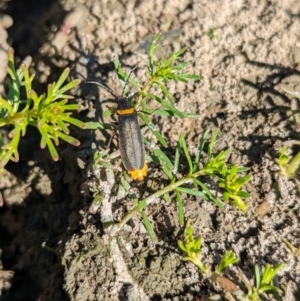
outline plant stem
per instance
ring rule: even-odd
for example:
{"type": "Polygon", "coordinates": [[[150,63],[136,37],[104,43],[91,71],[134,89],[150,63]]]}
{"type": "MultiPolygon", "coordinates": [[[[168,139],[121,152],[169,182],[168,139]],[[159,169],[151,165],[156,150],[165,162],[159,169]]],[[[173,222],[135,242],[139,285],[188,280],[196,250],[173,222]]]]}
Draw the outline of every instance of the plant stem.
{"type": "Polygon", "coordinates": [[[148,81],[139,94],[135,107],[135,110],[137,110],[141,103],[144,95],[146,95],[148,91],[152,86],[153,84],[154,79],[155,81],[155,77],[152,77],[152,78],[148,80],[148,81]]]}
{"type": "Polygon", "coordinates": [[[15,113],[14,115],[5,117],[0,119],[0,127],[10,124],[16,124],[19,120],[23,120],[27,117],[39,118],[38,117],[38,112],[35,110],[29,110],[27,111],[23,111],[15,113]]]}
{"type": "Polygon", "coordinates": [[[135,213],[139,212],[145,207],[151,203],[157,198],[158,198],[171,191],[173,191],[178,187],[184,184],[191,183],[193,183],[193,177],[189,176],[187,176],[174,183],[172,183],[148,197],[139,202],[139,204],[132,209],[120,222],[116,225],[118,229],[117,231],[121,229],[133,216],[135,213]]]}
{"type": "Polygon", "coordinates": [[[199,176],[203,175],[203,171],[202,170],[190,175],[188,175],[184,177],[178,181],[174,183],[172,183],[160,190],[139,202],[137,206],[134,207],[131,211],[126,214],[120,222],[114,225],[112,231],[110,232],[113,237],[129,220],[133,217],[135,213],[140,212],[143,208],[152,203],[155,199],[160,197],[169,192],[177,190],[176,189],[176,188],[189,183],[193,183],[195,178],[199,177],[199,176]]]}

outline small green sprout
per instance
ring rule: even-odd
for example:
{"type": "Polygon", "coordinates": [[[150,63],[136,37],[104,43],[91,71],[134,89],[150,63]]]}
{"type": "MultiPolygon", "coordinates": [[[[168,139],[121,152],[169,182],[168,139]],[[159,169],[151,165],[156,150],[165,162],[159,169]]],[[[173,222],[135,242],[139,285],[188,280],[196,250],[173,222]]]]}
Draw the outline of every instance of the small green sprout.
{"type": "Polygon", "coordinates": [[[300,166],[300,152],[299,152],[291,159],[287,154],[287,148],[288,147],[285,146],[281,147],[279,153],[279,157],[277,161],[278,166],[280,170],[280,175],[286,177],[290,179],[295,179],[295,175],[300,166]]]}
{"type": "Polygon", "coordinates": [[[234,165],[228,167],[224,167],[221,171],[220,182],[219,186],[225,190],[223,197],[225,201],[232,200],[232,205],[236,206],[244,212],[247,210],[247,206],[241,198],[248,198],[250,195],[246,192],[241,190],[242,186],[246,183],[251,179],[250,175],[246,175],[242,177],[238,177],[238,173],[245,171],[247,169],[242,168],[238,168],[238,166],[234,165]]]}
{"type": "Polygon", "coordinates": [[[188,220],[185,228],[184,237],[184,241],[178,241],[178,245],[181,251],[185,253],[185,255],[182,259],[186,261],[190,261],[198,267],[204,276],[219,284],[223,289],[230,292],[234,292],[238,289],[237,285],[227,278],[221,275],[227,267],[238,262],[238,259],[232,251],[227,251],[223,256],[220,263],[215,271],[211,271],[200,259],[202,241],[201,237],[194,238],[193,234],[193,230],[188,220]]]}
{"type": "Polygon", "coordinates": [[[212,39],[222,40],[220,39],[222,39],[221,36],[222,35],[216,34],[216,29],[214,28],[210,28],[212,29],[209,29],[206,33],[212,41],[212,39]]]}
{"type": "Polygon", "coordinates": [[[243,281],[248,291],[248,293],[245,297],[244,301],[261,301],[261,300],[260,296],[266,292],[269,292],[278,294],[281,290],[276,286],[272,285],[274,281],[274,278],[279,271],[283,266],[283,263],[280,263],[273,268],[270,264],[266,264],[266,265],[262,274],[261,273],[259,266],[255,265],[255,287],[252,286],[249,281],[246,277],[242,272],[240,273],[243,281]]]}
{"type": "Polygon", "coordinates": [[[208,157],[207,161],[202,170],[203,174],[217,177],[219,181],[219,187],[224,189],[223,197],[225,201],[232,200],[232,205],[236,206],[244,212],[247,210],[247,206],[242,199],[250,197],[247,192],[241,190],[242,186],[246,184],[251,179],[250,175],[246,174],[245,176],[239,177],[238,174],[246,171],[246,168],[240,168],[236,165],[230,165],[226,163],[228,157],[230,152],[230,149],[225,150],[220,152],[216,157],[212,157],[212,152],[214,144],[215,145],[218,132],[217,131],[213,134],[209,148],[208,153],[208,157]]]}
{"type": "Polygon", "coordinates": [[[190,261],[194,264],[200,269],[202,273],[210,275],[210,271],[200,259],[201,248],[202,242],[202,238],[200,237],[194,238],[193,233],[193,229],[190,225],[190,224],[188,220],[184,233],[184,241],[178,241],[178,245],[182,252],[183,251],[186,255],[182,259],[186,261],[190,261]]]}
{"type": "Polygon", "coordinates": [[[68,100],[73,98],[72,96],[64,93],[80,84],[80,80],[73,80],[67,84],[64,83],[68,76],[70,71],[67,67],[58,79],[57,83],[49,84],[46,93],[39,95],[32,89],[32,84],[35,74],[30,75],[28,69],[32,59],[28,57],[22,64],[20,68],[16,70],[14,62],[14,53],[13,49],[9,49],[8,54],[8,64],[7,71],[9,76],[8,83],[9,89],[6,100],[0,96],[0,127],[12,125],[13,129],[9,134],[10,141],[6,145],[0,135],[0,176],[5,170],[4,168],[9,160],[17,162],[19,159],[18,146],[21,136],[24,136],[28,125],[34,126],[39,130],[42,137],[40,145],[42,149],[47,146],[53,160],[58,160],[58,154],[55,145],[59,145],[59,138],[73,145],[78,146],[80,142],[69,135],[68,125],[71,124],[81,128],[85,128],[85,124],[77,119],[71,117],[71,111],[78,110],[79,104],[67,104],[68,100]],[[25,87],[25,99],[21,99],[21,92],[25,87]]]}
{"type": "Polygon", "coordinates": [[[233,251],[230,250],[225,253],[222,258],[221,261],[216,270],[217,273],[222,274],[226,268],[238,262],[239,260],[233,252],[233,251]]]}
{"type": "MultiPolygon", "coordinates": [[[[202,238],[200,237],[195,238],[193,235],[193,229],[188,220],[184,232],[184,241],[178,241],[178,245],[182,252],[183,252],[187,255],[182,258],[186,261],[190,261],[196,265],[202,272],[210,277],[211,273],[208,267],[206,267],[199,257],[201,252],[202,238]]],[[[216,272],[221,275],[224,271],[227,268],[231,265],[237,263],[238,259],[232,251],[227,251],[223,256],[220,263],[217,267],[216,272]]]]}
{"type": "Polygon", "coordinates": [[[279,151],[279,157],[277,161],[277,163],[280,169],[283,169],[288,163],[290,159],[290,158],[287,154],[287,148],[286,146],[282,146],[279,151]]]}
{"type": "MultiPolygon", "coordinates": [[[[287,155],[287,150],[286,146],[282,146],[279,152],[279,158],[277,159],[277,163],[280,170],[279,173],[280,176],[293,180],[297,185],[299,193],[300,191],[300,184],[298,180],[295,176],[297,171],[299,170],[300,164],[300,151],[292,158],[287,155]]],[[[296,100],[291,100],[291,110],[293,114],[293,117],[295,125],[295,129],[299,127],[299,111],[298,104],[296,100]]],[[[299,99],[300,99],[300,92],[292,90],[288,85],[281,84],[276,87],[283,91],[299,99]]],[[[296,140],[297,141],[288,141],[296,145],[296,144],[300,144],[300,142],[296,140]]]]}
{"type": "MultiPolygon", "coordinates": [[[[109,156],[109,151],[107,148],[106,150],[96,151],[94,152],[93,163],[93,170],[98,170],[101,168],[112,168],[112,166],[110,162],[111,158],[111,156],[109,156]]],[[[95,150],[96,149],[94,145],[92,146],[95,150]]]]}

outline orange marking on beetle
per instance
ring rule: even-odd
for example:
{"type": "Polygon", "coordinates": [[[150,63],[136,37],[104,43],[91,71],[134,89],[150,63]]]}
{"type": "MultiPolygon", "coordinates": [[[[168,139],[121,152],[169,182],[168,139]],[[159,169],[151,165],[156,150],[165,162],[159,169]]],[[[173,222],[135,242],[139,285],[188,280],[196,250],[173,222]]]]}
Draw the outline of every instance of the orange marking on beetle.
{"type": "Polygon", "coordinates": [[[134,108],[129,108],[127,109],[123,109],[117,110],[117,113],[120,115],[130,115],[135,113],[135,112],[134,108]]]}
{"type": "Polygon", "coordinates": [[[147,174],[147,166],[146,161],[142,169],[138,170],[139,169],[132,170],[128,170],[128,173],[133,180],[137,180],[142,181],[147,174]]]}

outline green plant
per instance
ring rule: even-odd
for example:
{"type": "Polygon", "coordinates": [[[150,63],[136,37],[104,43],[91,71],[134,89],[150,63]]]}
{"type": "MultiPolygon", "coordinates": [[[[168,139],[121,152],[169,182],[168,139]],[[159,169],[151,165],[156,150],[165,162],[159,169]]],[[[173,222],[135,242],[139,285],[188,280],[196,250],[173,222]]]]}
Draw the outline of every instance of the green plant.
{"type": "Polygon", "coordinates": [[[214,28],[210,28],[212,29],[209,29],[206,33],[212,41],[212,39],[222,40],[220,39],[222,39],[221,35],[220,35],[216,33],[216,29],[214,28]]]}
{"type": "MultiPolygon", "coordinates": [[[[192,262],[194,264],[201,270],[201,272],[209,276],[211,275],[211,272],[200,259],[201,248],[202,242],[202,237],[193,237],[193,229],[188,220],[184,232],[184,241],[178,241],[178,245],[181,251],[185,253],[183,260],[192,262]]],[[[222,274],[227,267],[238,262],[238,259],[232,251],[227,251],[222,258],[219,264],[216,269],[216,273],[222,274]]]]}
{"type": "Polygon", "coordinates": [[[290,179],[295,179],[295,175],[300,165],[300,152],[298,152],[292,159],[287,153],[287,147],[283,145],[280,149],[279,153],[279,157],[277,161],[278,166],[280,170],[280,175],[286,177],[290,179]]]}
{"type": "MultiPolygon", "coordinates": [[[[212,156],[207,161],[203,168],[200,168],[198,160],[199,160],[209,131],[207,131],[202,136],[196,157],[192,160],[187,148],[183,135],[181,135],[177,146],[174,160],[174,164],[163,151],[159,147],[152,148],[153,153],[150,158],[150,159],[161,164],[162,170],[169,179],[171,183],[147,197],[139,201],[135,201],[136,206],[128,213],[123,217],[119,223],[114,226],[119,229],[132,218],[135,213],[142,213],[144,208],[151,203],[154,198],[162,198],[167,201],[171,201],[171,193],[175,192],[177,204],[178,214],[180,225],[184,225],[184,215],[183,211],[184,206],[181,194],[184,193],[204,199],[213,201],[218,207],[223,208],[224,202],[216,197],[214,195],[210,189],[200,180],[201,177],[208,176],[214,176],[218,182],[221,178],[221,174],[218,173],[218,169],[215,170],[215,173],[207,172],[206,165],[216,158],[212,156]],[[178,171],[180,159],[180,151],[182,150],[186,157],[189,168],[187,175],[177,178],[180,175],[178,171]]],[[[237,203],[233,202],[232,204],[243,210],[246,210],[246,205],[241,199],[241,203],[237,203]]],[[[212,142],[209,143],[209,148],[214,144],[218,132],[214,132],[212,142]]],[[[230,170],[231,166],[222,161],[230,170]]],[[[156,241],[156,236],[151,236],[152,240],[156,241]]],[[[235,168],[235,172],[238,172],[235,168]]],[[[155,233],[152,230],[151,233],[155,233]]],[[[148,230],[149,226],[146,227],[148,230]]]]}
{"type": "MultiPolygon", "coordinates": [[[[277,166],[279,170],[279,174],[280,178],[279,177],[277,181],[279,190],[283,198],[284,197],[286,196],[286,190],[285,186],[282,181],[282,178],[286,178],[291,180],[295,182],[297,188],[299,193],[300,193],[300,183],[296,176],[297,171],[299,170],[300,162],[300,151],[293,157],[289,156],[288,153],[287,147],[285,145],[280,148],[279,153],[279,158],[276,160],[277,166]]],[[[299,142],[294,142],[294,144],[299,144],[299,142]]]]}
{"type": "Polygon", "coordinates": [[[189,66],[191,62],[176,63],[187,49],[183,48],[171,55],[169,59],[166,60],[160,59],[156,62],[154,60],[154,55],[160,35],[157,35],[152,42],[149,52],[149,65],[146,73],[147,77],[146,83],[142,86],[127,74],[122,68],[117,56],[114,57],[114,63],[118,78],[126,96],[129,94],[129,90],[127,82],[131,83],[137,90],[137,98],[131,97],[130,99],[136,111],[141,108],[138,114],[141,119],[149,128],[161,144],[162,146],[166,147],[167,143],[163,137],[153,124],[150,122],[149,115],[174,116],[180,118],[196,118],[197,115],[177,110],[174,105],[175,104],[175,100],[167,88],[166,84],[171,81],[187,83],[188,80],[199,80],[203,77],[186,72],[183,72],[183,69],[189,66]],[[148,106],[150,98],[160,104],[160,109],[153,109],[148,106]],[[163,97],[153,94],[150,90],[155,87],[159,88],[162,93],[163,97]]]}
{"type": "Polygon", "coordinates": [[[217,283],[224,289],[227,291],[234,292],[237,290],[237,286],[229,279],[223,276],[222,275],[226,268],[238,262],[238,259],[232,251],[227,251],[223,256],[220,262],[215,271],[213,271],[209,268],[201,261],[200,256],[201,252],[202,238],[193,236],[193,229],[188,221],[185,228],[183,241],[178,241],[178,245],[180,249],[186,255],[181,258],[185,261],[189,261],[196,265],[203,274],[206,277],[217,283]]]}
{"type": "MultiPolygon", "coordinates": [[[[288,155],[287,145],[286,147],[285,145],[280,148],[279,153],[279,157],[277,160],[277,164],[279,168],[279,175],[286,178],[291,179],[295,181],[298,187],[299,192],[300,190],[300,184],[296,177],[295,176],[296,172],[299,170],[300,164],[300,151],[294,156],[292,157],[288,155]]],[[[282,84],[278,86],[278,87],[285,92],[291,95],[300,99],[300,93],[296,91],[294,91],[289,87],[285,85],[282,84]]],[[[294,119],[295,124],[299,126],[300,117],[299,116],[299,110],[296,105],[292,102],[291,107],[294,119]]],[[[300,144],[300,142],[298,141],[292,140],[294,141],[289,141],[289,145],[293,144],[294,145],[300,144]]]]}
{"type": "Polygon", "coordinates": [[[247,279],[243,273],[239,273],[248,291],[248,294],[241,300],[246,301],[261,301],[261,300],[260,296],[266,292],[277,293],[281,292],[280,291],[278,287],[274,285],[272,285],[274,281],[274,278],[278,272],[283,266],[283,262],[273,267],[269,264],[266,264],[266,265],[262,273],[259,267],[260,266],[255,265],[255,287],[251,285],[251,284],[248,279],[247,279]]]}
{"type": "Polygon", "coordinates": [[[210,274],[209,270],[201,260],[200,257],[202,241],[202,238],[200,237],[195,238],[193,235],[193,229],[190,225],[189,221],[188,221],[185,228],[184,235],[184,241],[178,241],[178,245],[181,250],[181,251],[185,253],[185,255],[182,259],[185,261],[189,261],[196,265],[201,271],[202,273],[206,274],[210,274]]]}
{"type": "Polygon", "coordinates": [[[178,241],[178,245],[181,251],[185,254],[182,259],[191,262],[198,267],[204,276],[219,284],[226,292],[225,296],[228,300],[251,301],[261,301],[261,295],[267,292],[275,293],[275,294],[280,292],[279,288],[273,284],[274,278],[283,265],[282,262],[273,268],[270,264],[267,263],[262,273],[257,265],[255,267],[255,286],[253,286],[243,273],[242,271],[239,271],[240,278],[246,287],[248,292],[242,298],[238,297],[233,297],[231,294],[236,292],[239,288],[236,284],[226,277],[222,276],[226,268],[238,262],[238,259],[231,250],[226,252],[223,256],[215,271],[212,271],[200,260],[201,252],[202,237],[193,237],[193,230],[188,220],[185,228],[183,241],[178,241]]]}
{"type": "Polygon", "coordinates": [[[222,274],[226,268],[238,262],[238,259],[233,252],[233,251],[229,250],[231,251],[227,251],[223,256],[220,263],[219,264],[216,269],[217,273],[222,274]]]}
{"type": "MultiPolygon", "coordinates": [[[[123,217],[119,223],[114,226],[116,232],[137,213],[141,214],[145,225],[153,241],[157,239],[146,214],[142,210],[156,198],[162,198],[167,202],[171,201],[174,192],[177,203],[179,221],[181,226],[185,225],[184,214],[184,206],[182,198],[182,194],[187,194],[207,200],[213,201],[218,207],[223,208],[225,200],[229,202],[243,211],[246,211],[248,205],[242,200],[246,198],[250,195],[242,190],[242,186],[250,180],[250,175],[241,175],[241,173],[245,173],[246,169],[237,167],[235,164],[228,164],[227,162],[230,151],[229,149],[222,151],[214,157],[213,152],[214,147],[217,143],[217,139],[218,131],[213,132],[210,143],[206,141],[210,131],[206,131],[199,140],[199,145],[195,155],[191,154],[189,150],[183,134],[180,135],[173,159],[164,153],[160,147],[156,145],[150,145],[150,142],[144,139],[145,144],[151,149],[147,159],[159,165],[170,183],[161,189],[140,201],[135,197],[131,197],[135,205],[133,209],[123,217]],[[213,178],[219,186],[223,194],[223,200],[216,196],[217,192],[213,192],[203,181],[208,176],[213,178]],[[204,151],[207,145],[207,152],[204,151]]],[[[142,87],[123,70],[117,57],[113,58],[118,77],[126,95],[130,94],[127,82],[133,85],[138,90],[136,98],[130,98],[135,109],[142,108],[138,113],[139,116],[152,132],[162,146],[167,146],[165,139],[150,121],[148,114],[172,116],[180,118],[186,117],[194,118],[198,115],[179,111],[174,107],[175,101],[165,85],[171,80],[185,82],[189,79],[194,79],[198,80],[202,77],[181,71],[191,63],[187,62],[177,63],[177,61],[184,51],[184,48],[172,54],[170,58],[165,60],[159,58],[158,62],[154,62],[154,53],[159,37],[158,35],[154,40],[149,51],[149,66],[146,73],[148,78],[145,85],[142,87]],[[150,98],[155,101],[161,106],[157,111],[148,106],[150,98]],[[152,93],[151,90],[154,86],[158,87],[161,92],[162,96],[152,93]]],[[[131,186],[124,178],[120,183],[128,193],[131,186]]],[[[110,124],[101,124],[98,126],[93,123],[92,127],[106,128],[110,124]]]]}
{"type": "Polygon", "coordinates": [[[13,128],[9,134],[10,141],[6,144],[0,135],[0,176],[5,170],[4,168],[9,160],[17,162],[19,158],[18,146],[21,136],[24,136],[28,125],[35,126],[40,132],[41,136],[41,148],[47,147],[54,161],[59,159],[56,147],[59,143],[59,138],[67,142],[76,146],[81,143],[77,140],[69,135],[68,124],[72,124],[81,128],[85,127],[84,123],[74,118],[70,117],[71,111],[78,110],[79,104],[67,104],[68,100],[74,97],[64,93],[80,84],[80,80],[73,80],[65,85],[64,83],[70,73],[67,67],[58,79],[57,83],[49,84],[47,92],[41,95],[37,95],[32,86],[32,83],[35,75],[29,73],[29,67],[31,62],[31,58],[27,58],[21,65],[19,69],[15,69],[13,48],[8,50],[8,65],[7,69],[9,77],[8,82],[8,93],[6,99],[0,97],[0,127],[11,125],[13,128]]]}

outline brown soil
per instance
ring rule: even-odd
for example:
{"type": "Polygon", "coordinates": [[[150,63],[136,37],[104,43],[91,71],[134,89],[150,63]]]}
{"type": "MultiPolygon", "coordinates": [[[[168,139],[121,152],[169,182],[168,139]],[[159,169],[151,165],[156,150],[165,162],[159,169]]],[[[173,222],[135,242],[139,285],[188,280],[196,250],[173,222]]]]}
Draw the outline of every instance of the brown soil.
{"type": "MultiPolygon", "coordinates": [[[[8,42],[14,47],[18,61],[30,54],[33,58],[33,69],[36,74],[36,89],[43,92],[47,83],[55,81],[65,66],[71,67],[72,78],[100,80],[117,92],[121,92],[112,63],[112,54],[117,52],[124,68],[128,71],[137,65],[133,78],[143,83],[149,43],[155,33],[163,33],[159,53],[164,56],[183,47],[188,47],[183,59],[193,61],[189,72],[204,76],[200,82],[178,83],[169,86],[176,99],[178,109],[198,114],[198,119],[152,118],[152,121],[168,141],[167,153],[172,154],[180,133],[184,133],[191,149],[195,149],[203,132],[208,129],[221,131],[215,152],[231,147],[230,162],[248,167],[252,178],[246,189],[251,195],[247,215],[229,205],[220,211],[213,203],[197,198],[187,197],[184,201],[186,218],[191,220],[196,235],[203,238],[202,260],[214,269],[226,250],[233,250],[240,260],[226,275],[242,287],[237,266],[253,281],[255,264],[259,265],[285,263],[278,275],[279,287],[284,291],[288,286],[294,296],[281,300],[300,300],[300,268],[299,257],[294,256],[282,239],[286,239],[296,247],[300,247],[300,202],[295,182],[280,179],[275,164],[279,147],[288,140],[299,139],[294,127],[290,96],[275,88],[280,82],[300,92],[300,74],[295,67],[300,60],[300,1],[238,1],[234,0],[218,1],[165,0],[145,1],[80,0],[38,1],[13,0],[6,5],[4,12],[12,17],[14,24],[8,31],[8,42]],[[264,200],[270,205],[263,214],[257,216],[257,209],[264,200]],[[71,26],[69,34],[62,34],[67,21],[71,26]]],[[[72,128],[72,135],[81,140],[81,146],[76,148],[62,143],[60,147],[60,161],[54,164],[47,151],[39,149],[39,134],[30,128],[19,147],[20,162],[7,165],[10,174],[1,179],[0,186],[5,204],[0,210],[0,237],[3,269],[0,274],[0,284],[5,290],[0,298],[5,301],[136,300],[203,300],[209,296],[218,295],[225,301],[223,290],[203,277],[192,263],[183,262],[176,242],[182,238],[183,230],[178,223],[175,201],[167,205],[163,200],[156,201],[145,209],[160,240],[157,244],[151,242],[140,217],[136,215],[118,235],[116,240],[110,240],[101,223],[107,213],[101,205],[93,203],[90,193],[83,193],[92,156],[92,141],[100,148],[107,144],[110,134],[72,128]]],[[[104,91],[100,100],[99,88],[82,84],[74,93],[75,100],[81,104],[81,110],[76,117],[87,122],[103,120],[102,112],[111,96],[104,91]]],[[[162,177],[158,166],[151,165],[147,179],[133,188],[138,196],[147,195],[167,183],[162,177]]],[[[111,192],[112,212],[115,220],[119,220],[133,205],[129,198],[121,198],[116,189],[120,181],[117,174],[111,192]]],[[[143,134],[151,140],[154,136],[143,126],[143,134]]],[[[300,147],[291,147],[291,154],[296,154],[300,147]]],[[[264,300],[273,300],[269,294],[264,300]]]]}

